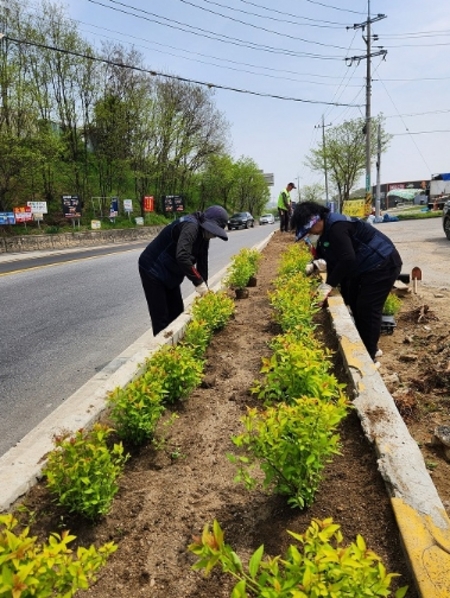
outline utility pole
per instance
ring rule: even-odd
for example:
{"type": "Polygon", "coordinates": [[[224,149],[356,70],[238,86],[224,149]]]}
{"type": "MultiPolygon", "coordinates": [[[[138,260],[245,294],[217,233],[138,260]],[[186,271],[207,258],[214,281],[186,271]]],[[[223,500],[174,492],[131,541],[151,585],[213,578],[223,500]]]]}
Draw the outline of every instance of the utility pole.
{"type": "MultiPolygon", "coordinates": [[[[366,137],[366,179],[365,183],[366,197],[366,205],[371,204],[372,200],[371,187],[371,147],[370,143],[371,123],[371,57],[382,56],[384,60],[388,51],[379,46],[379,51],[371,52],[371,45],[372,38],[371,29],[371,24],[382,19],[387,18],[385,14],[379,14],[371,19],[370,13],[370,0],[368,0],[368,16],[365,22],[358,24],[354,24],[353,27],[347,27],[347,29],[362,29],[363,33],[367,29],[366,37],[362,36],[366,44],[366,54],[362,56],[357,56],[346,59],[347,66],[351,66],[354,61],[359,62],[364,59],[367,61],[366,67],[366,104],[365,125],[363,131],[366,137]]],[[[378,40],[378,36],[374,35],[373,38],[374,41],[378,40]]]]}
{"type": "Polygon", "coordinates": [[[378,126],[377,145],[377,163],[376,161],[377,173],[376,195],[375,204],[375,216],[378,217],[380,216],[380,206],[381,184],[380,172],[381,164],[381,125],[379,122],[378,126]]]}
{"type": "Polygon", "coordinates": [[[329,204],[329,200],[328,179],[327,164],[326,155],[325,132],[325,126],[331,126],[331,123],[325,125],[324,120],[324,115],[322,115],[322,124],[314,127],[315,128],[322,127],[322,143],[323,153],[324,169],[325,183],[326,205],[328,208],[329,204]]]}

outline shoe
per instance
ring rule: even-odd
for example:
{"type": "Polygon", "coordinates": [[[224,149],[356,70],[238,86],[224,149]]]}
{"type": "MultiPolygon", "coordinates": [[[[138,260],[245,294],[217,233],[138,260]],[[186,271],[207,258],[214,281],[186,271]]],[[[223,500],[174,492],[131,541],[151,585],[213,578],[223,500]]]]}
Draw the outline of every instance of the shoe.
{"type": "Polygon", "coordinates": [[[376,354],[375,352],[375,357],[381,357],[383,355],[383,351],[381,349],[377,349],[376,354]]]}
{"type": "Polygon", "coordinates": [[[374,364],[375,369],[377,370],[381,367],[381,363],[377,361],[375,361],[374,364]]]}

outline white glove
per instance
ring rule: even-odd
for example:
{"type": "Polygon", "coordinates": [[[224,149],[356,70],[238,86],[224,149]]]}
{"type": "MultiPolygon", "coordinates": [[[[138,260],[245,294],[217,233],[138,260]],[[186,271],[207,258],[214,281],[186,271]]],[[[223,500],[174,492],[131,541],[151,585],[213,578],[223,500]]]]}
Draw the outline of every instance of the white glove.
{"type": "Polygon", "coordinates": [[[323,259],[318,259],[313,261],[313,266],[321,273],[323,273],[327,271],[327,265],[325,260],[323,259]]]}
{"type": "Polygon", "coordinates": [[[333,288],[329,285],[325,283],[322,283],[318,286],[317,291],[317,298],[319,303],[322,307],[325,303],[327,299],[333,288]]]}
{"type": "Polygon", "coordinates": [[[207,286],[203,281],[200,285],[196,286],[195,285],[195,290],[200,296],[204,296],[209,290],[207,286]]]}
{"type": "Polygon", "coordinates": [[[311,275],[314,271],[314,265],[311,261],[311,263],[308,263],[305,268],[305,273],[307,276],[311,275]]]}

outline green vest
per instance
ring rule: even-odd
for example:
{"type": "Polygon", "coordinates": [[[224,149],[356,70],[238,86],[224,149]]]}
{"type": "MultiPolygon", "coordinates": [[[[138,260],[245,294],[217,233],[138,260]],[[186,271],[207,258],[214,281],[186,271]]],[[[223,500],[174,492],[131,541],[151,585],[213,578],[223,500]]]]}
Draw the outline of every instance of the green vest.
{"type": "Polygon", "coordinates": [[[280,209],[286,210],[289,208],[290,200],[290,195],[286,189],[284,189],[279,195],[277,207],[280,209]],[[285,201],[287,201],[288,205],[288,207],[286,207],[285,201]]]}

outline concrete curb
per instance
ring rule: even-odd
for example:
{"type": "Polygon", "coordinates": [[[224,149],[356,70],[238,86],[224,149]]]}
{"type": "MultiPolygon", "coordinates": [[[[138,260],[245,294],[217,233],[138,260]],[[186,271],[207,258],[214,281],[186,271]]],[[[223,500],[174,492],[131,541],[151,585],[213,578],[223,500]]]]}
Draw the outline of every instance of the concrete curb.
{"type": "Polygon", "coordinates": [[[375,367],[361,340],[348,310],[340,296],[333,296],[328,298],[328,308],[344,362],[353,382],[354,392],[354,403],[367,438],[374,445],[378,458],[378,466],[385,482],[399,529],[405,551],[419,594],[424,598],[449,598],[450,591],[450,521],[427,469],[419,448],[411,436],[401,416],[378,371],[375,367]]]}
{"type": "MultiPolygon", "coordinates": [[[[185,312],[175,320],[169,330],[163,331],[155,337],[149,330],[79,389],[12,448],[0,458],[0,512],[7,511],[15,501],[23,495],[38,481],[45,463],[46,455],[54,448],[53,437],[63,431],[74,432],[81,428],[89,427],[98,419],[106,407],[105,399],[108,393],[119,387],[123,387],[142,373],[145,361],[164,344],[176,344],[183,335],[186,326],[191,319],[189,309],[196,296],[195,292],[185,299],[185,312]]],[[[210,289],[216,291],[222,288],[228,265],[210,279],[209,284],[210,289]]],[[[253,247],[261,251],[266,246],[274,233],[273,232],[264,240],[253,247]]]]}

